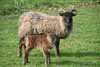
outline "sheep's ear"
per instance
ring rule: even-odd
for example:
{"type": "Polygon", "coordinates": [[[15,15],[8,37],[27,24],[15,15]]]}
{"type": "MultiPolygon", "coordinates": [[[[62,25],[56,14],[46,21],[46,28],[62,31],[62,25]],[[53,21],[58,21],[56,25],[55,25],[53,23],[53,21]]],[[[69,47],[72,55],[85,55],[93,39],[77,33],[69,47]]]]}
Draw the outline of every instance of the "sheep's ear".
{"type": "Polygon", "coordinates": [[[76,8],[75,10],[74,8],[72,11],[73,16],[76,16],[77,12],[76,8]]]}
{"type": "Polygon", "coordinates": [[[64,13],[59,13],[60,16],[64,16],[64,13]]]}

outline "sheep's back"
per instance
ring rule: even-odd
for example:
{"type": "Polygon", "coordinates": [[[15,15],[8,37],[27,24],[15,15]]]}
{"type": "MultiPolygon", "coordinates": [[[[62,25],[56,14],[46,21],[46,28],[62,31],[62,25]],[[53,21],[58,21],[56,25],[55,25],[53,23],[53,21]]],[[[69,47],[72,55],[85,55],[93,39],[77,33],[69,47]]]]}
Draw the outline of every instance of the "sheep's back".
{"type": "Polygon", "coordinates": [[[32,24],[33,34],[39,33],[37,34],[46,33],[44,32],[49,33],[59,32],[61,30],[58,28],[61,28],[60,25],[59,21],[60,23],[60,18],[50,17],[51,16],[47,17],[46,17],[42,19],[40,19],[34,22],[36,22],[35,25],[33,21],[32,23],[31,26],[32,24]]]}
{"type": "Polygon", "coordinates": [[[65,31],[65,26],[63,20],[64,19],[60,16],[49,16],[41,13],[35,12],[26,12],[28,13],[24,13],[20,18],[19,23],[18,35],[20,38],[25,36],[27,34],[35,34],[50,33],[58,35],[57,36],[64,33],[65,31]]]}

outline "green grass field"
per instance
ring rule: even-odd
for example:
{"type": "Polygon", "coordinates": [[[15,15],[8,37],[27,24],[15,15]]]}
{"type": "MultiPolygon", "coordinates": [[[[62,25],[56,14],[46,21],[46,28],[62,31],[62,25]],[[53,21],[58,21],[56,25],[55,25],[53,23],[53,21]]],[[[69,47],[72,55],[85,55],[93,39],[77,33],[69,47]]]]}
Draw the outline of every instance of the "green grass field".
{"type": "MultiPolygon", "coordinates": [[[[76,17],[74,17],[74,24],[73,31],[69,37],[63,40],[61,40],[60,46],[61,56],[59,57],[55,57],[53,48],[51,51],[51,64],[47,67],[100,67],[100,5],[94,5],[96,6],[94,6],[86,7],[88,6],[82,7],[77,8],[78,12],[76,17]]],[[[32,50],[30,54],[29,59],[30,63],[26,65],[23,65],[23,58],[19,58],[18,55],[18,39],[17,37],[18,21],[19,16],[20,15],[16,16],[12,15],[14,16],[0,16],[0,67],[44,67],[44,59],[40,50],[36,49],[32,50]]],[[[51,11],[43,9],[42,12],[43,12],[54,15],[56,11],[51,11]]]]}

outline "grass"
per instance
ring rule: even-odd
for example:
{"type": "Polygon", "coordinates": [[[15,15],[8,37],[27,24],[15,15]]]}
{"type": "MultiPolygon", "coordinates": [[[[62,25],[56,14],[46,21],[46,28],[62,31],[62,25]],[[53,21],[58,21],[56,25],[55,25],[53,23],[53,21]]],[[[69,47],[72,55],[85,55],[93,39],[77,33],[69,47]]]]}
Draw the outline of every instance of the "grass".
{"type": "Polygon", "coordinates": [[[34,10],[39,9],[41,9],[55,7],[57,8],[69,6],[67,5],[71,4],[84,3],[90,4],[93,3],[97,3],[97,0],[9,0],[11,1],[7,0],[0,0],[0,15],[7,15],[16,14],[17,13],[18,14],[23,12],[28,9],[36,9],[34,10]]]}
{"type": "MultiPolygon", "coordinates": [[[[61,57],[58,57],[60,58],[54,56],[54,52],[52,48],[51,53],[51,64],[47,67],[100,67],[100,30],[100,5],[96,5],[95,7],[82,7],[78,8],[78,13],[76,17],[74,17],[74,24],[73,31],[70,36],[70,37],[63,40],[61,40],[60,48],[61,52],[61,57]]],[[[6,16],[0,16],[0,67],[44,67],[44,59],[41,52],[37,49],[34,49],[31,53],[29,57],[29,59],[30,63],[26,65],[23,65],[22,60],[23,62],[23,58],[20,58],[16,55],[18,55],[17,48],[18,50],[18,40],[17,35],[18,21],[19,15],[17,16],[10,17],[6,16]]],[[[43,9],[42,12],[44,12],[50,14],[55,14],[55,11],[51,11],[43,9]]]]}

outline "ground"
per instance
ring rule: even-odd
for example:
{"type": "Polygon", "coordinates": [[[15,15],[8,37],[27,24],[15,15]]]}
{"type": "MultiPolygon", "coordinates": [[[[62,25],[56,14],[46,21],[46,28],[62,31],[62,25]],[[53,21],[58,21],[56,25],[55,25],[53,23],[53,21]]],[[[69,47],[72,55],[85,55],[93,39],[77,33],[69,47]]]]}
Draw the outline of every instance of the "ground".
{"type": "MultiPolygon", "coordinates": [[[[96,6],[85,7],[81,7],[77,8],[78,12],[76,17],[74,17],[73,31],[69,37],[63,40],[61,40],[60,46],[61,56],[59,57],[55,57],[53,48],[51,51],[51,64],[47,67],[100,67],[100,5],[94,5],[96,6]]],[[[30,63],[26,65],[23,65],[23,58],[19,58],[18,55],[18,36],[17,38],[18,21],[19,15],[14,15],[12,16],[0,16],[0,67],[44,67],[44,59],[40,50],[36,49],[32,50],[32,52],[30,54],[29,59],[30,63]]],[[[51,13],[49,14],[54,14],[54,11],[44,10],[45,13],[45,11],[51,13]]]]}

